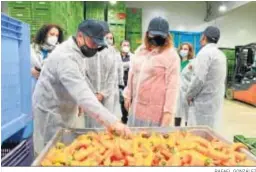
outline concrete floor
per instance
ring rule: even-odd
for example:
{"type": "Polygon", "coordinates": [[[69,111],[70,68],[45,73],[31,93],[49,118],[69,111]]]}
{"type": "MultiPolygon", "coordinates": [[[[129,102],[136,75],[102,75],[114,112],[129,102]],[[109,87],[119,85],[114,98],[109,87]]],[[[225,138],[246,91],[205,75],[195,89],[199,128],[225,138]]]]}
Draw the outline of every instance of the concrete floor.
{"type": "Polygon", "coordinates": [[[224,101],[223,116],[223,123],[221,128],[218,132],[226,138],[231,141],[233,141],[234,134],[235,135],[243,135],[247,137],[252,137],[256,138],[256,107],[243,103],[236,101],[232,101],[226,100],[224,101]]]}

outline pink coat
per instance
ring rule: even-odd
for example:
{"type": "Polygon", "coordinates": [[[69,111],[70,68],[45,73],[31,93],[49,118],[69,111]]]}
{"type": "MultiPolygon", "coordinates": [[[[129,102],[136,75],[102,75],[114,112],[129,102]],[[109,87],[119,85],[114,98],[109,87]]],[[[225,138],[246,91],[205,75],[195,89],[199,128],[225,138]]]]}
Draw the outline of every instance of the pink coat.
{"type": "Polygon", "coordinates": [[[149,51],[143,46],[141,46],[134,55],[129,73],[128,82],[127,86],[124,91],[124,97],[132,101],[131,109],[131,113],[136,116],[137,119],[147,121],[151,121],[155,123],[160,123],[164,112],[170,112],[174,117],[176,110],[176,103],[180,85],[180,59],[175,49],[173,48],[162,51],[164,52],[159,53],[157,49],[149,51]]]}

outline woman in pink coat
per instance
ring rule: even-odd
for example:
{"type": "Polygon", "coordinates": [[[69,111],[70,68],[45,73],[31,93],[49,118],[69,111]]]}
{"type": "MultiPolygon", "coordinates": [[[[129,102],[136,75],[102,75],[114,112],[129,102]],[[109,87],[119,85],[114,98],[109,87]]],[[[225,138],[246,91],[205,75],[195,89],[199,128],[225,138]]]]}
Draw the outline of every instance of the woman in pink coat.
{"type": "Polygon", "coordinates": [[[131,68],[129,72],[128,83],[124,91],[125,102],[125,106],[129,113],[128,125],[132,127],[146,127],[169,126],[175,116],[177,96],[179,91],[180,59],[176,51],[173,46],[172,39],[169,33],[169,25],[167,21],[160,17],[152,19],[149,25],[144,42],[137,50],[132,61],[131,68]]]}

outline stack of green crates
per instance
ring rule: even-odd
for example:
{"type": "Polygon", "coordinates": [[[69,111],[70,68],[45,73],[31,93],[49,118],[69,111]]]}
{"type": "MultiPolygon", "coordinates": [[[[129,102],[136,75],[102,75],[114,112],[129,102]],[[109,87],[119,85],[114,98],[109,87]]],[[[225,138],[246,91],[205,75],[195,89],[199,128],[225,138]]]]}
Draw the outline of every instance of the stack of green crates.
{"type": "Polygon", "coordinates": [[[127,8],[126,11],[126,30],[129,32],[134,32],[136,33],[139,32],[139,34],[142,30],[142,9],[140,8],[127,8]]]}
{"type": "Polygon", "coordinates": [[[12,1],[8,3],[8,14],[13,17],[30,24],[31,28],[31,37],[33,38],[40,27],[45,24],[50,24],[50,23],[59,25],[64,31],[66,37],[74,34],[76,30],[78,25],[83,19],[84,12],[83,11],[84,5],[83,7],[83,2],[79,1],[46,1],[48,2],[42,1],[25,1],[27,2],[19,1],[12,1]]]}
{"type": "Polygon", "coordinates": [[[119,49],[120,48],[120,44],[124,39],[125,41],[125,29],[124,25],[120,24],[115,24],[111,23],[109,24],[109,28],[111,32],[112,33],[113,33],[114,38],[115,42],[115,46],[119,49]]]}
{"type": "Polygon", "coordinates": [[[51,2],[47,2],[33,1],[35,2],[31,2],[32,8],[32,23],[31,30],[32,34],[36,32],[43,24],[48,23],[51,21],[51,15],[52,11],[51,6],[51,2]]]}
{"type": "Polygon", "coordinates": [[[27,23],[31,23],[32,19],[32,6],[30,1],[23,1],[25,2],[19,1],[11,1],[9,2],[8,3],[8,14],[13,17],[21,20],[27,23]]]}
{"type": "Polygon", "coordinates": [[[131,47],[131,51],[135,51],[137,48],[142,42],[142,9],[140,8],[127,8],[126,11],[127,16],[126,21],[126,39],[130,41],[131,47]]]}
{"type": "Polygon", "coordinates": [[[83,2],[79,2],[71,1],[67,4],[67,10],[68,14],[67,19],[67,35],[69,36],[75,34],[76,31],[79,24],[83,19],[83,9],[84,7],[83,2]]]}
{"type": "Polygon", "coordinates": [[[125,30],[126,16],[126,12],[125,3],[123,2],[118,1],[115,5],[108,4],[108,13],[107,11],[108,16],[107,17],[110,29],[111,32],[113,33],[115,41],[115,44],[118,49],[120,49],[120,44],[125,38],[125,30]]]}
{"type": "Polygon", "coordinates": [[[109,3],[108,6],[108,14],[107,19],[108,17],[108,23],[122,24],[125,25],[126,21],[126,7],[124,2],[118,1],[117,3],[113,5],[109,3]]]}
{"type": "Polygon", "coordinates": [[[67,8],[69,2],[65,1],[51,1],[50,4],[51,2],[51,7],[53,11],[51,15],[51,23],[58,24],[64,31],[66,37],[67,34],[67,27],[68,15],[69,15],[67,11],[68,11],[67,8]]]}
{"type": "Polygon", "coordinates": [[[85,4],[85,15],[86,19],[91,19],[100,20],[104,21],[105,17],[105,13],[104,13],[106,6],[107,5],[103,2],[99,2],[87,1],[85,4]]]}

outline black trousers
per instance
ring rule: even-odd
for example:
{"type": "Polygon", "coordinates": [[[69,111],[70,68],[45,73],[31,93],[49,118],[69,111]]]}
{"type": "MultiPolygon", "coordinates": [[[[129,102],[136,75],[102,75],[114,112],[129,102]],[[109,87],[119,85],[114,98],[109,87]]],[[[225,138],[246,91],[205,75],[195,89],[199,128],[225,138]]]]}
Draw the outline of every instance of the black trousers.
{"type": "MultiPolygon", "coordinates": [[[[122,114],[122,119],[121,117],[122,123],[127,124],[128,118],[128,113],[126,109],[125,110],[124,102],[124,98],[122,94],[121,93],[120,91],[120,102],[122,114]]],[[[119,86],[119,89],[124,90],[124,86],[119,86]]]]}
{"type": "MultiPolygon", "coordinates": [[[[177,127],[181,126],[182,118],[180,117],[175,117],[175,121],[174,122],[176,127],[177,127]]],[[[185,126],[187,126],[187,122],[185,122],[185,126]]]]}
{"type": "Polygon", "coordinates": [[[125,110],[124,102],[121,102],[122,118],[121,119],[124,124],[127,124],[128,118],[128,113],[126,109],[125,110]]]}

